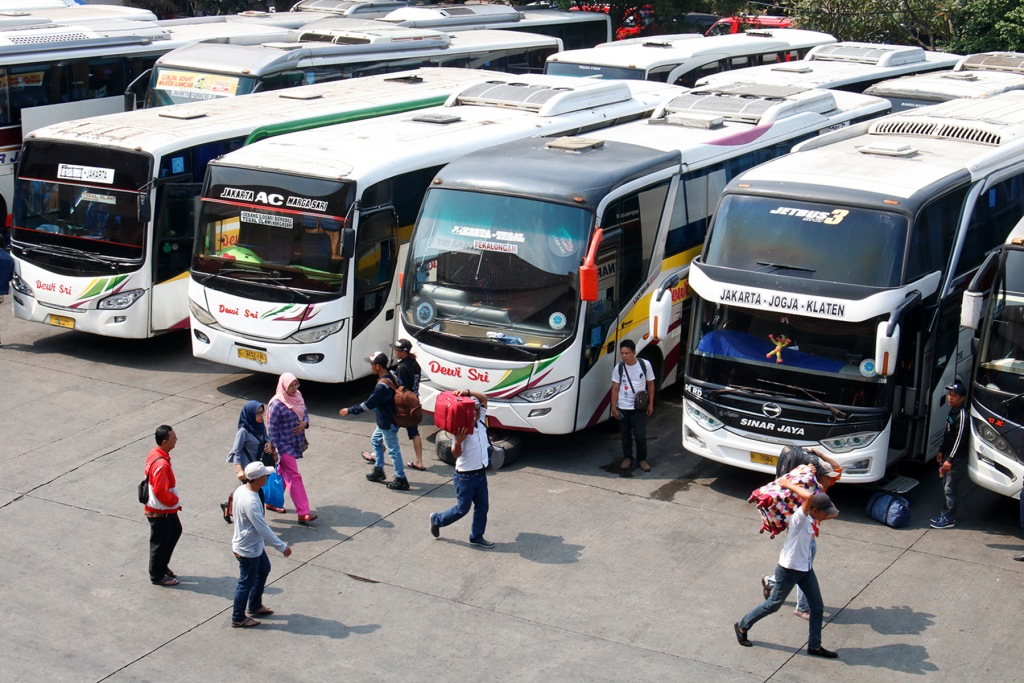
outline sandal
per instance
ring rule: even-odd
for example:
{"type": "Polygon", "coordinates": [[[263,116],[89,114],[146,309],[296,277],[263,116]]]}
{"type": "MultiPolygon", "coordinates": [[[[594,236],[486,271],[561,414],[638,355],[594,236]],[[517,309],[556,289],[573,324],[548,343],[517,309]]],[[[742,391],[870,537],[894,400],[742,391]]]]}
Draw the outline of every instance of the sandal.
{"type": "Polygon", "coordinates": [[[240,622],[232,621],[232,628],[248,628],[257,626],[261,623],[259,620],[248,617],[240,622]]]}
{"type": "Polygon", "coordinates": [[[422,471],[420,472],[426,471],[426,467],[425,466],[417,465],[414,463],[406,463],[405,466],[417,471],[422,471]]]}
{"type": "Polygon", "coordinates": [[[247,614],[251,616],[259,616],[270,615],[274,613],[274,610],[266,606],[262,606],[258,609],[253,611],[248,611],[247,614]]]}
{"type": "Polygon", "coordinates": [[[265,503],[265,509],[273,512],[280,513],[286,513],[286,509],[282,507],[276,507],[265,503]]]}
{"type": "Polygon", "coordinates": [[[219,505],[222,511],[222,515],[225,522],[229,524],[233,523],[231,515],[228,514],[228,502],[223,502],[219,505]]]}
{"type": "Polygon", "coordinates": [[[318,519],[318,515],[314,514],[307,514],[298,516],[298,521],[300,524],[307,525],[314,521],[318,519]]]}
{"type": "Polygon", "coordinates": [[[368,463],[374,464],[376,460],[374,455],[368,452],[364,451],[361,454],[362,458],[368,463]]]}
{"type": "Polygon", "coordinates": [[[153,585],[165,587],[169,587],[174,586],[179,584],[178,579],[170,576],[166,576],[162,579],[157,581],[152,581],[153,585]]]}

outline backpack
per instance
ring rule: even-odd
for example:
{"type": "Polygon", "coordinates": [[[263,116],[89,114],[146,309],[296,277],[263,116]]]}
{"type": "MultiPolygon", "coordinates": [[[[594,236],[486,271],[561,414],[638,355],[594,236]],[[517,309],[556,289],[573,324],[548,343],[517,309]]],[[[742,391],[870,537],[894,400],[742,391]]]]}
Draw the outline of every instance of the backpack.
{"type": "MultiPolygon", "coordinates": [[[[149,488],[148,469],[147,473],[143,480],[138,484],[138,498],[140,503],[147,506],[149,499],[149,488]]],[[[156,460],[154,460],[155,465],[156,460]]]]}
{"type": "Polygon", "coordinates": [[[776,479],[787,474],[800,465],[813,465],[818,468],[820,460],[817,455],[804,448],[797,446],[785,446],[779,456],[776,468],[776,479]]]}
{"type": "Polygon", "coordinates": [[[869,500],[866,511],[872,519],[883,523],[892,528],[903,528],[910,524],[910,509],[908,500],[899,494],[888,492],[876,492],[869,500]]]}
{"type": "Polygon", "coordinates": [[[422,420],[422,407],[418,396],[404,387],[395,385],[389,378],[384,377],[377,383],[386,383],[394,392],[394,421],[397,426],[406,428],[418,426],[422,420]]]}

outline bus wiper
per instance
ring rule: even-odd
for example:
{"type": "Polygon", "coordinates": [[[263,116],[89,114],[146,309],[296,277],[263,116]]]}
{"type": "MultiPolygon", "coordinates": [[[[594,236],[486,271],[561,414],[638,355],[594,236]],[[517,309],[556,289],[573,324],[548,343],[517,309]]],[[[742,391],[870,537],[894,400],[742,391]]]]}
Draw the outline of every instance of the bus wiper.
{"type": "Polygon", "coordinates": [[[219,277],[225,277],[225,279],[235,279],[233,278],[227,278],[226,275],[234,273],[250,273],[257,272],[253,269],[249,268],[228,268],[224,269],[221,269],[214,272],[200,274],[199,281],[200,285],[204,285],[211,279],[219,277]]]}
{"type": "Polygon", "coordinates": [[[764,394],[769,393],[764,390],[740,385],[730,385],[717,389],[705,389],[704,392],[716,396],[726,393],[730,393],[740,391],[744,391],[756,394],[764,394]]]}
{"type": "Polygon", "coordinates": [[[1008,407],[1011,403],[1024,397],[1024,392],[1022,392],[1002,401],[1002,404],[1004,408],[1008,407]]]}
{"type": "Polygon", "coordinates": [[[777,263],[757,261],[756,264],[765,268],[773,268],[777,270],[788,270],[812,273],[817,272],[814,270],[816,269],[777,263]]]}
{"type": "Polygon", "coordinates": [[[33,245],[23,248],[24,253],[40,252],[51,255],[70,257],[75,257],[109,266],[111,269],[115,269],[118,261],[97,254],[74,248],[55,245],[33,245]]]}
{"type": "Polygon", "coordinates": [[[809,391],[799,386],[775,382],[762,379],[757,380],[762,383],[788,389],[799,392],[803,394],[812,400],[828,409],[836,418],[845,421],[849,417],[841,410],[819,398],[809,391]]]}
{"type": "MultiPolygon", "coordinates": [[[[436,328],[443,323],[449,323],[463,320],[475,312],[475,309],[469,308],[459,315],[449,318],[443,318],[439,317],[413,334],[413,338],[418,340],[425,332],[432,330],[436,328]]],[[[448,336],[459,336],[438,331],[439,334],[445,334],[448,336]]]]}

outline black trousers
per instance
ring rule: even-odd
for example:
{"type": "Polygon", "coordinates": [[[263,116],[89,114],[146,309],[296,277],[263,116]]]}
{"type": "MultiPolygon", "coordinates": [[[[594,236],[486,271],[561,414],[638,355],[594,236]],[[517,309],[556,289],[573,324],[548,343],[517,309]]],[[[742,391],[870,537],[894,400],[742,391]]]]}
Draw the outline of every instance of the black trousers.
{"type": "Polygon", "coordinates": [[[182,527],[177,513],[149,517],[150,529],[150,549],[149,572],[151,581],[155,583],[163,580],[167,574],[169,562],[178,541],[182,533],[182,527]]]}

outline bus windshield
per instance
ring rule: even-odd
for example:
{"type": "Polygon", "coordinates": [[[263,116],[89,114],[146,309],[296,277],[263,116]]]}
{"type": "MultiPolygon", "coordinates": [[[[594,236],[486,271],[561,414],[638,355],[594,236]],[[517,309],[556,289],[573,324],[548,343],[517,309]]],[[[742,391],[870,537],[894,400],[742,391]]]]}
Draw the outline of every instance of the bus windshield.
{"type": "Polygon", "coordinates": [[[639,80],[644,80],[646,75],[645,70],[637,68],[619,67],[602,65],[574,63],[559,61],[549,61],[545,67],[545,73],[551,75],[578,77],[600,77],[606,79],[639,80]]]}
{"type": "Polygon", "coordinates": [[[581,208],[541,201],[457,190],[431,189],[427,193],[413,239],[404,284],[402,316],[411,329],[429,328],[467,338],[540,350],[553,348],[574,337],[579,302],[578,271],[593,220],[593,213],[581,208]]]}
{"type": "Polygon", "coordinates": [[[982,338],[982,347],[979,351],[978,382],[987,388],[1005,393],[1017,394],[1024,390],[1024,251],[1008,249],[1004,266],[993,295],[991,313],[985,322],[986,328],[982,338]]]}
{"type": "Polygon", "coordinates": [[[273,186],[253,184],[270,179],[248,170],[210,166],[208,190],[203,198],[192,270],[201,280],[203,274],[225,276],[203,283],[212,288],[230,290],[232,281],[263,282],[279,288],[338,295],[344,292],[346,277],[345,260],[341,254],[342,229],[354,196],[353,183],[275,174],[273,186]]]}
{"type": "Polygon", "coordinates": [[[96,267],[97,256],[106,261],[108,270],[119,262],[138,262],[144,258],[145,228],[139,212],[139,190],[149,176],[151,163],[147,156],[124,151],[58,144],[30,145],[26,147],[16,186],[13,219],[13,239],[23,247],[27,258],[52,263],[53,258],[79,260],[96,267]]]}
{"type": "Polygon", "coordinates": [[[835,205],[735,194],[725,195],[718,208],[703,260],[709,264],[750,271],[875,287],[895,287],[901,284],[908,220],[901,214],[853,207],[839,208],[835,205]]]}
{"type": "Polygon", "coordinates": [[[201,72],[178,68],[156,66],[152,74],[145,104],[146,108],[155,107],[248,94],[253,93],[257,81],[255,77],[244,77],[206,72],[201,72]]]}
{"type": "MultiPolygon", "coordinates": [[[[883,317],[856,323],[821,320],[803,316],[729,306],[696,298],[696,309],[691,337],[688,375],[704,378],[714,385],[747,387],[777,393],[780,385],[792,385],[808,391],[821,400],[839,405],[861,407],[884,407],[884,380],[874,372],[874,354],[877,326],[883,317]]],[[[797,397],[806,397],[798,391],[797,397]]]]}

